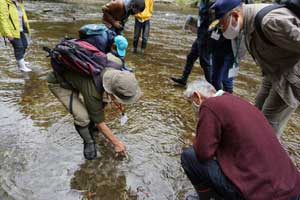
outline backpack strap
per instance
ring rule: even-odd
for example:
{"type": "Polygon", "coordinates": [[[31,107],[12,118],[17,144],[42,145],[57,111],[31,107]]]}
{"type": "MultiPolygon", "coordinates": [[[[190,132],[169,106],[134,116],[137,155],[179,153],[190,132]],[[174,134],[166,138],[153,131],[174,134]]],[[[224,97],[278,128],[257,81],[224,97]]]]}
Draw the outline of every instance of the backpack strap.
{"type": "Polygon", "coordinates": [[[270,45],[276,46],[275,45],[275,44],[268,39],[264,34],[263,30],[262,29],[262,21],[265,16],[266,15],[273,10],[280,8],[282,8],[286,6],[284,5],[277,4],[273,4],[269,6],[267,6],[265,7],[258,12],[255,17],[254,25],[256,30],[259,35],[264,41],[270,45]]]}

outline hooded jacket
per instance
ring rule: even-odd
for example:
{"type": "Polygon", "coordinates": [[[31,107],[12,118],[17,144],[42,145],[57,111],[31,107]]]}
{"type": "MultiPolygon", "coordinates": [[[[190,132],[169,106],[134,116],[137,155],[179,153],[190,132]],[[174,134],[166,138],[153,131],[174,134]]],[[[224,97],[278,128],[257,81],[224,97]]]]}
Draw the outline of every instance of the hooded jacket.
{"type": "MultiPolygon", "coordinates": [[[[19,19],[18,10],[15,4],[12,0],[0,0],[0,34],[6,37],[9,36],[15,38],[20,38],[20,24],[19,19]]],[[[19,1],[19,4],[21,8],[23,14],[24,28],[24,32],[30,33],[30,28],[27,16],[25,10],[23,1],[19,1]]]]}

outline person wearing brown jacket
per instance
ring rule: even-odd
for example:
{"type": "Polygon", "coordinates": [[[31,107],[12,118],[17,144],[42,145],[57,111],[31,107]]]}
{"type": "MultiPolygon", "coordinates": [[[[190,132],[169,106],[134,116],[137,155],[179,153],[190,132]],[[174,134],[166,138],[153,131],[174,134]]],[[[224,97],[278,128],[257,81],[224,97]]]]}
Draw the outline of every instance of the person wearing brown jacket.
{"type": "Polygon", "coordinates": [[[300,18],[296,16],[298,12],[294,12],[286,7],[279,7],[268,12],[264,17],[260,25],[264,35],[269,41],[262,37],[255,25],[255,19],[263,9],[268,8],[269,4],[241,4],[241,2],[236,0],[217,0],[211,8],[215,10],[216,16],[220,21],[219,25],[225,38],[230,39],[234,39],[243,36],[245,39],[245,45],[261,69],[263,73],[262,83],[256,96],[255,103],[256,107],[262,111],[274,129],[279,139],[287,123],[300,104],[300,18]]]}
{"type": "Polygon", "coordinates": [[[103,15],[102,20],[105,25],[112,29],[118,34],[120,34],[123,30],[126,21],[130,15],[133,15],[141,12],[145,9],[145,5],[144,0],[111,0],[111,1],[105,4],[102,8],[103,15]]]}

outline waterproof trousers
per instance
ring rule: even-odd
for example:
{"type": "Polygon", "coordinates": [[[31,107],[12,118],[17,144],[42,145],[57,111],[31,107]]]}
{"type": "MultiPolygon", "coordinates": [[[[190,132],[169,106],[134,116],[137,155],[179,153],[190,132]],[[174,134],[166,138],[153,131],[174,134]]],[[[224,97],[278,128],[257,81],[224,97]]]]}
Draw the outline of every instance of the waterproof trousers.
{"type": "Polygon", "coordinates": [[[64,106],[73,116],[75,125],[82,127],[85,127],[89,125],[90,121],[88,113],[84,103],[79,97],[79,94],[71,90],[67,89],[61,87],[60,84],[49,84],[49,88],[50,90],[54,95],[64,106]]]}

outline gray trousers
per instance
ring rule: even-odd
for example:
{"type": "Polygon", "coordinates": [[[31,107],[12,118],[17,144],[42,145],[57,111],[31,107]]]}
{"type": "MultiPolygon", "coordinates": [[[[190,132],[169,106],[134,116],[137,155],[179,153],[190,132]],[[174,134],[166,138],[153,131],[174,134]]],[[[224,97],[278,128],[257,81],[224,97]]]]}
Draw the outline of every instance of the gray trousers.
{"type": "Polygon", "coordinates": [[[274,129],[278,138],[280,138],[281,135],[288,121],[292,114],[296,109],[297,108],[292,108],[286,104],[276,91],[274,89],[270,80],[266,77],[264,77],[262,83],[262,84],[256,96],[255,102],[255,106],[260,110],[262,111],[264,115],[268,120],[271,125],[274,129]]]}
{"type": "Polygon", "coordinates": [[[79,94],[73,91],[73,95],[72,94],[72,90],[66,89],[61,87],[60,84],[48,84],[50,90],[54,95],[64,106],[73,116],[75,125],[79,126],[84,127],[88,125],[90,121],[88,113],[83,101],[79,98],[79,94]],[[72,103],[71,100],[71,94],[73,97],[72,98],[72,103]]]}

